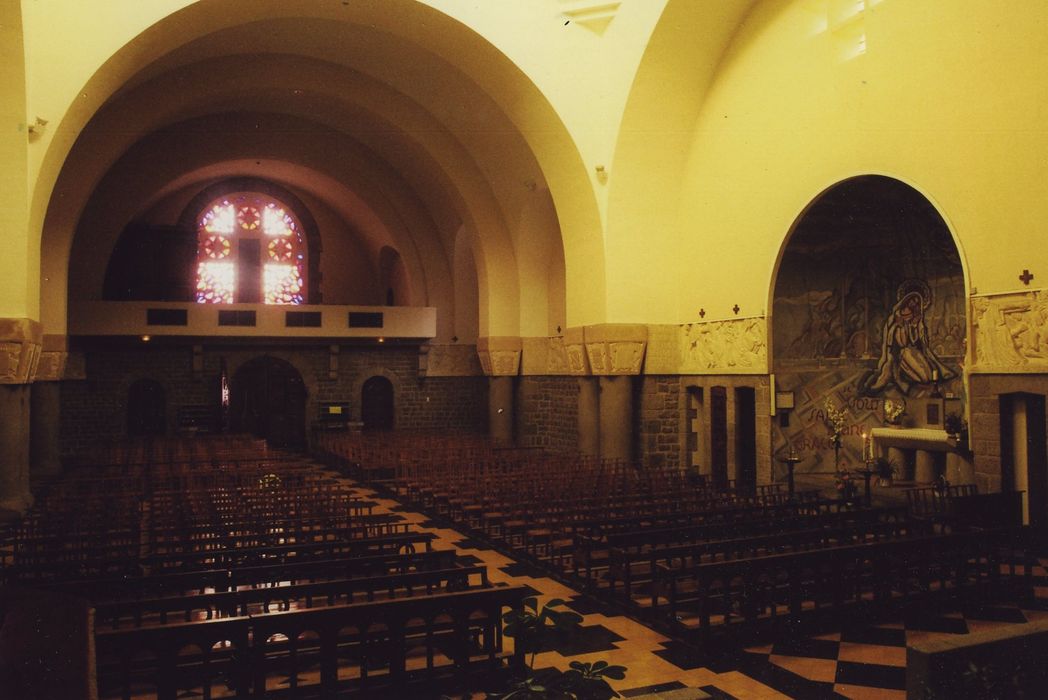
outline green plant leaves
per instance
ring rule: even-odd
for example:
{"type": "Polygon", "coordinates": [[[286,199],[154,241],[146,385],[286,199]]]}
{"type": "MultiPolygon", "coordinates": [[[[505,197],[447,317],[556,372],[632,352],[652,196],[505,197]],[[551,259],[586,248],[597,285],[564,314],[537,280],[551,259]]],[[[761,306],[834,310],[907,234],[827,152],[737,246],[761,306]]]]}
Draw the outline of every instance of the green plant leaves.
{"type": "Polygon", "coordinates": [[[551,641],[551,637],[562,637],[572,635],[584,618],[570,609],[559,609],[567,604],[563,599],[553,598],[540,608],[536,597],[529,597],[523,601],[521,609],[509,611],[502,616],[505,637],[514,638],[520,649],[532,655],[526,678],[513,684],[504,693],[488,694],[489,698],[501,700],[523,700],[527,698],[538,698],[588,700],[607,700],[618,696],[606,679],[621,680],[625,678],[627,667],[609,664],[603,660],[590,663],[572,661],[569,670],[561,672],[554,668],[541,670],[537,675],[532,667],[535,655],[551,641]]]}

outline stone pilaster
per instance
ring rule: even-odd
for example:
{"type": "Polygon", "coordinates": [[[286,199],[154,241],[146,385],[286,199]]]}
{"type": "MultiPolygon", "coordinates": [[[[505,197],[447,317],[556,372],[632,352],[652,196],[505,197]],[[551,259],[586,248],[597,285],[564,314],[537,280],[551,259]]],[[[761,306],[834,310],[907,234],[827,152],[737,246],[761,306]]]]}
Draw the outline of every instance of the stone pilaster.
{"type": "Polygon", "coordinates": [[[599,388],[597,378],[590,376],[590,368],[585,341],[585,331],[583,327],[573,327],[565,330],[562,341],[566,362],[567,373],[578,378],[579,387],[577,416],[578,450],[582,455],[600,456],[600,435],[599,388]]]}
{"type": "Polygon", "coordinates": [[[633,389],[634,378],[641,373],[647,341],[647,327],[642,325],[607,324],[587,327],[583,330],[586,355],[593,375],[599,376],[599,437],[601,457],[629,461],[633,459],[633,426],[634,422],[633,389]]]}
{"type": "Polygon", "coordinates": [[[29,386],[35,376],[43,343],[42,327],[39,323],[28,319],[0,319],[0,456],[0,517],[24,514],[33,503],[29,489],[30,397],[29,386]]]}
{"type": "Polygon", "coordinates": [[[52,476],[61,473],[60,426],[60,387],[58,383],[64,375],[68,358],[67,336],[61,335],[44,335],[40,357],[34,382],[31,387],[30,426],[30,463],[32,476],[52,476]]]}
{"type": "Polygon", "coordinates": [[[514,442],[513,430],[514,422],[514,379],[519,373],[521,361],[522,342],[519,337],[504,337],[483,337],[478,339],[477,352],[482,369],[489,379],[489,431],[493,444],[511,446],[514,442]]]}

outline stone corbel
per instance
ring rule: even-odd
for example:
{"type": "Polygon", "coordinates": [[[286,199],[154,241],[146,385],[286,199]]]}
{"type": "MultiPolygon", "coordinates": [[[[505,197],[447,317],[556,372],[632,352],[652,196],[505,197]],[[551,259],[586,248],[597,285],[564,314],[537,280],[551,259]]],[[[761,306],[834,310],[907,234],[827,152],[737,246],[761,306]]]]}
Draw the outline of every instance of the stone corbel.
{"type": "Polygon", "coordinates": [[[503,336],[499,337],[482,337],[477,340],[477,352],[483,372],[488,376],[518,376],[520,369],[522,346],[521,338],[514,336],[503,336]]]}
{"type": "Polygon", "coordinates": [[[69,355],[67,335],[60,335],[44,334],[42,346],[34,382],[59,381],[63,379],[69,355]]]}
{"type": "Polygon", "coordinates": [[[569,327],[563,333],[563,344],[567,362],[567,374],[574,376],[586,376],[591,373],[589,359],[587,355],[584,327],[569,327]]]}
{"type": "Polygon", "coordinates": [[[32,382],[36,374],[43,345],[43,329],[39,322],[24,318],[0,318],[0,384],[27,384],[32,382]]]}
{"type": "Polygon", "coordinates": [[[584,338],[587,358],[593,375],[604,376],[629,375],[639,375],[643,366],[648,334],[647,326],[638,324],[603,324],[594,326],[587,326],[584,330],[584,338]]]}

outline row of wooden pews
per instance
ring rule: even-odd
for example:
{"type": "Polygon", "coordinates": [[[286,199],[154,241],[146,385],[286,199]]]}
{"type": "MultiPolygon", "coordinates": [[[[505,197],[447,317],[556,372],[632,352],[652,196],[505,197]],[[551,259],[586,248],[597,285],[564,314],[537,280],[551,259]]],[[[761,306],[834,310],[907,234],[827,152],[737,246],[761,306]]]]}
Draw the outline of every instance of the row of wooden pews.
{"type": "MultiPolygon", "coordinates": [[[[685,638],[709,642],[714,638],[738,641],[840,621],[851,614],[869,620],[894,614],[909,606],[944,605],[1008,594],[1031,595],[1031,557],[1021,529],[981,522],[975,528],[959,520],[928,517],[927,509],[871,508],[805,491],[791,496],[779,485],[760,486],[753,494],[715,488],[701,479],[673,469],[640,469],[624,463],[526,450],[494,449],[476,441],[464,448],[452,438],[389,436],[381,446],[368,436],[327,435],[324,454],[333,464],[371,474],[383,463],[381,484],[417,508],[452,521],[610,601],[685,638]]],[[[948,495],[960,499],[973,495],[957,487],[948,495]]]]}
{"type": "Polygon", "coordinates": [[[484,567],[462,562],[454,550],[436,550],[432,533],[414,531],[395,514],[381,512],[352,485],[302,458],[274,453],[253,441],[233,439],[223,448],[218,444],[130,445],[126,454],[114,446],[103,452],[108,463],[82,466],[47,487],[30,516],[0,532],[0,581],[3,585],[87,598],[94,610],[98,687],[100,698],[253,697],[316,697],[390,689],[397,695],[419,685],[465,688],[470,676],[521,662],[521,656],[506,653],[500,622],[505,610],[520,607],[530,588],[492,584],[484,567]]]}

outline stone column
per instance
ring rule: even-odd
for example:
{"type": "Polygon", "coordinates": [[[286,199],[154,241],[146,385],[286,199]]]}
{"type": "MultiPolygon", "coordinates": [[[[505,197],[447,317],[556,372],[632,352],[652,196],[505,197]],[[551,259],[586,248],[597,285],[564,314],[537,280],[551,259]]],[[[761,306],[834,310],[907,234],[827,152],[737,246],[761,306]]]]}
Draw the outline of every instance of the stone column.
{"type": "Polygon", "coordinates": [[[919,484],[925,484],[932,483],[937,477],[934,455],[932,452],[922,449],[915,450],[915,470],[914,481],[919,484]]]}
{"type": "Polygon", "coordinates": [[[56,476],[62,472],[60,441],[60,380],[63,375],[68,355],[65,336],[44,335],[43,346],[34,382],[31,389],[30,430],[30,463],[32,476],[56,476]]]}
{"type": "Polygon", "coordinates": [[[633,460],[633,449],[632,438],[635,420],[632,396],[634,378],[640,374],[643,363],[647,340],[647,327],[642,325],[608,324],[597,326],[589,326],[584,329],[586,352],[592,373],[599,377],[600,392],[599,403],[600,452],[602,457],[629,461],[633,460]]]}
{"type": "Polygon", "coordinates": [[[478,339],[477,350],[482,369],[489,379],[489,434],[494,444],[500,446],[513,446],[514,408],[514,378],[519,374],[522,346],[520,337],[484,337],[478,339]]]}
{"type": "Polygon", "coordinates": [[[946,478],[952,484],[970,484],[974,483],[974,469],[972,461],[968,455],[953,451],[946,453],[946,478]]]}
{"type": "Polygon", "coordinates": [[[600,407],[600,390],[597,377],[579,377],[578,422],[578,449],[582,455],[599,456],[601,452],[600,407]]]}
{"type": "Polygon", "coordinates": [[[581,327],[571,327],[564,330],[563,341],[568,373],[578,378],[579,391],[577,413],[578,451],[583,455],[600,456],[600,397],[598,379],[591,376],[585,341],[585,329],[581,327]]]}
{"type": "Polygon", "coordinates": [[[28,319],[10,319],[0,319],[0,517],[23,516],[33,502],[29,487],[30,395],[29,387],[36,372],[42,345],[42,329],[39,323],[28,319]]]}
{"type": "Polygon", "coordinates": [[[489,433],[493,443],[498,446],[511,446],[514,442],[514,378],[507,376],[489,376],[489,433]]]}
{"type": "Polygon", "coordinates": [[[633,460],[633,378],[629,376],[600,376],[599,380],[600,396],[599,410],[600,424],[600,454],[605,458],[629,461],[633,460]]]}

